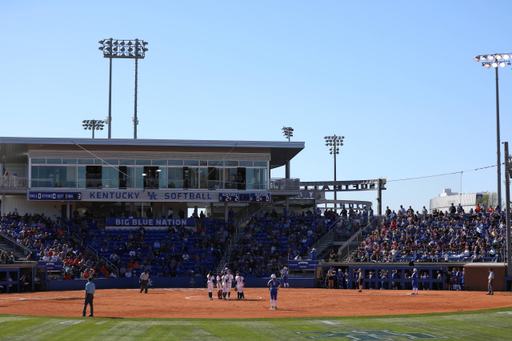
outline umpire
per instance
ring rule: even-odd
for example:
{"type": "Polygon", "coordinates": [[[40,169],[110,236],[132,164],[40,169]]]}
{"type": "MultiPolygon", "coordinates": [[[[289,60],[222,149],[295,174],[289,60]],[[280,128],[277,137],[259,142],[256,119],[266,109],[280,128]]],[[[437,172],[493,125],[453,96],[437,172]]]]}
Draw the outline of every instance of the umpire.
{"type": "Polygon", "coordinates": [[[82,315],[82,317],[84,317],[86,313],[86,309],[88,304],[90,305],[90,314],[87,316],[93,317],[93,302],[95,289],[95,285],[92,281],[92,277],[88,277],[88,282],[85,287],[85,297],[83,310],[82,315]]]}
{"type": "Polygon", "coordinates": [[[146,294],[148,293],[148,283],[149,275],[147,270],[145,270],[141,275],[139,281],[141,288],[140,292],[141,294],[144,289],[146,294]]]}

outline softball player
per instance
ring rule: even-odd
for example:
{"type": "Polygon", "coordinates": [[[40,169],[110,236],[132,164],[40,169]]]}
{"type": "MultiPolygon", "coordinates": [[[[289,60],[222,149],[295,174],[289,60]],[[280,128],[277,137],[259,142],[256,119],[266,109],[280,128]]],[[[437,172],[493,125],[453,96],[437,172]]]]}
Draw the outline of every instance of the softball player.
{"type": "Polygon", "coordinates": [[[232,274],[230,270],[227,270],[227,272],[223,277],[224,286],[223,291],[223,296],[224,300],[230,300],[230,296],[233,279],[234,279],[232,274]],[[226,297],[227,295],[227,299],[226,297]]]}
{"type": "Polygon", "coordinates": [[[222,300],[223,296],[223,276],[221,271],[216,278],[217,289],[218,299],[221,300],[222,300]]]}
{"type": "Polygon", "coordinates": [[[411,279],[412,279],[413,295],[418,294],[418,275],[417,270],[415,267],[411,276],[408,277],[411,279]]]}
{"type": "Polygon", "coordinates": [[[287,267],[283,267],[283,269],[281,271],[281,276],[283,283],[283,288],[289,287],[288,276],[288,271],[287,267]]]}
{"type": "Polygon", "coordinates": [[[210,300],[213,300],[212,296],[214,284],[214,276],[213,276],[211,271],[210,271],[207,276],[207,280],[208,294],[210,300]]]}
{"type": "Polygon", "coordinates": [[[243,289],[245,285],[245,281],[243,276],[241,276],[240,272],[237,272],[236,275],[235,279],[237,292],[237,299],[240,300],[245,298],[244,294],[243,289]]]}
{"type": "Polygon", "coordinates": [[[278,310],[277,307],[277,296],[278,290],[281,286],[281,283],[276,279],[276,275],[272,273],[270,281],[266,284],[270,289],[270,298],[271,308],[268,310],[278,310]]]}

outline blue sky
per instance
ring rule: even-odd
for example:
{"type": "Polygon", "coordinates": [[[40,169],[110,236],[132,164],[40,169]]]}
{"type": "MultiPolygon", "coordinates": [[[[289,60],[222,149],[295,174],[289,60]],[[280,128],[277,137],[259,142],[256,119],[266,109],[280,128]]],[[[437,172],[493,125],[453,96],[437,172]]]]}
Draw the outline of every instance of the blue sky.
{"type": "MultiPolygon", "coordinates": [[[[139,61],[138,137],[164,139],[209,139],[285,141],[280,128],[291,125],[295,130],[293,141],[304,141],[307,147],[292,161],[291,176],[306,181],[333,180],[333,159],[324,143],[324,136],[338,134],[346,137],[338,157],[337,180],[353,180],[386,177],[389,181],[383,197],[383,206],[411,205],[418,210],[448,187],[455,192],[497,191],[496,167],[478,171],[468,171],[496,164],[495,70],[487,70],[472,59],[475,55],[512,52],[512,44],[507,36],[512,6],[511,1],[495,1],[489,4],[478,1],[141,1],[4,1],[0,2],[1,47],[0,92],[2,107],[1,136],[70,137],[91,137],[81,126],[82,119],[105,119],[108,113],[108,61],[98,49],[101,38],[140,39],[149,42],[146,58],[139,61]],[[461,171],[465,173],[403,182],[398,180],[461,171]]],[[[133,138],[134,60],[113,60],[112,138],[133,138]]],[[[511,140],[512,69],[508,66],[500,70],[501,141],[511,140]]],[[[374,201],[376,192],[340,194],[337,198],[374,201]]],[[[284,168],[273,171],[273,177],[284,177],[284,168]]],[[[95,133],[97,138],[107,138],[107,130],[95,133]]]]}

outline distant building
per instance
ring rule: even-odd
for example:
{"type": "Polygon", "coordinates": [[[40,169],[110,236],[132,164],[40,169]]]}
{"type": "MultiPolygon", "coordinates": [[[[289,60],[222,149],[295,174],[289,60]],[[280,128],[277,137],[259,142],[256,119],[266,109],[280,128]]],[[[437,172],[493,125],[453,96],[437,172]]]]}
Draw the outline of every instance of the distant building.
{"type": "Polygon", "coordinates": [[[479,192],[475,193],[459,194],[451,191],[451,189],[443,189],[443,193],[436,198],[430,199],[430,212],[433,212],[435,210],[448,211],[452,203],[457,207],[460,203],[467,214],[470,209],[476,207],[476,202],[477,198],[481,197],[488,194],[488,192],[479,192]]]}

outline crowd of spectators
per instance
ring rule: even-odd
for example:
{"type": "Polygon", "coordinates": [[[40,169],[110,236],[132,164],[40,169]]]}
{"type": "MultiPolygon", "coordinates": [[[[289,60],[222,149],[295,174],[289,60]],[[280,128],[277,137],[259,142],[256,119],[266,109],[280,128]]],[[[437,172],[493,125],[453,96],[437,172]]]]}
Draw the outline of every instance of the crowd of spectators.
{"type": "Polygon", "coordinates": [[[424,206],[421,212],[413,210],[411,206],[406,210],[402,205],[398,212],[392,211],[388,207],[381,224],[374,229],[370,229],[358,249],[349,260],[357,262],[389,262],[406,261],[411,262],[486,261],[499,261],[501,248],[506,235],[505,220],[505,212],[501,212],[500,207],[492,208],[478,205],[466,213],[461,205],[455,206],[453,203],[449,210],[444,212],[435,210],[430,214],[424,206]]]}
{"type": "Polygon", "coordinates": [[[238,239],[236,248],[231,255],[231,262],[226,266],[240,272],[245,277],[264,277],[277,272],[288,264],[289,259],[300,259],[307,254],[309,248],[331,228],[335,227],[339,216],[335,216],[332,211],[327,211],[322,215],[320,209],[313,212],[309,210],[300,214],[286,211],[279,215],[275,210],[271,212],[263,211],[257,217],[253,217],[246,225],[243,236],[238,239]]]}
{"type": "Polygon", "coordinates": [[[195,226],[188,227],[182,226],[171,226],[166,230],[148,229],[142,228],[129,230],[125,229],[94,230],[89,232],[84,240],[98,251],[100,255],[110,260],[119,270],[119,277],[137,277],[146,269],[155,277],[205,276],[220,258],[233,230],[233,222],[229,221],[226,225],[225,220],[207,219],[200,219],[195,226]]]}
{"type": "Polygon", "coordinates": [[[56,222],[43,214],[26,214],[21,217],[16,210],[3,215],[0,220],[0,232],[31,250],[23,260],[49,262],[63,262],[62,276],[64,279],[87,278],[91,275],[97,277],[109,277],[113,270],[106,265],[94,252],[87,250],[86,245],[80,241],[80,234],[91,230],[83,227],[88,225],[92,219],[85,217],[77,217],[69,221],[56,222]]]}

